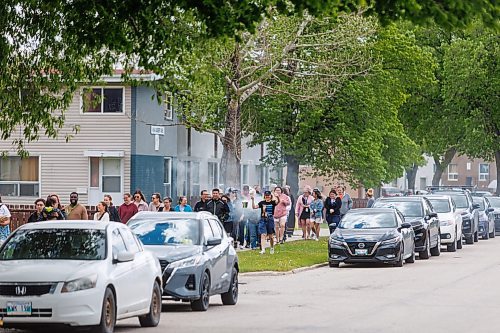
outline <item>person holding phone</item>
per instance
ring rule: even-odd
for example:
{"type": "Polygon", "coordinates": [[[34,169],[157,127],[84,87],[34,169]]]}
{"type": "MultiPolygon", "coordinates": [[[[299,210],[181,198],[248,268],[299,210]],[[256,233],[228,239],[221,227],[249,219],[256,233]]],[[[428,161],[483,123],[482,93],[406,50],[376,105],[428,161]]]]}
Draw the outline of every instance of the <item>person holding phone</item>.
{"type": "Polygon", "coordinates": [[[270,254],[274,254],[274,214],[275,208],[279,202],[279,198],[275,197],[273,198],[271,191],[264,191],[264,200],[260,201],[256,206],[255,202],[255,198],[252,192],[251,197],[252,205],[253,209],[260,209],[261,217],[258,226],[258,231],[261,235],[261,249],[260,254],[265,254],[266,240],[268,235],[270,239],[270,254]]]}

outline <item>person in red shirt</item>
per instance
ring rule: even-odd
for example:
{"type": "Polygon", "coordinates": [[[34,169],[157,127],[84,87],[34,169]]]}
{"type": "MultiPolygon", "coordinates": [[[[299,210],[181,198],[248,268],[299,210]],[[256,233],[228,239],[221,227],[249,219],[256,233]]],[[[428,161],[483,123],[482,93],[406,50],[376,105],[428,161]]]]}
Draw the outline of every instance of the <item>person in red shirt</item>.
{"type": "Polygon", "coordinates": [[[132,200],[132,197],[130,193],[125,193],[124,196],[124,203],[119,207],[118,212],[122,223],[126,224],[130,218],[134,216],[138,211],[137,204],[136,206],[132,200]]]}

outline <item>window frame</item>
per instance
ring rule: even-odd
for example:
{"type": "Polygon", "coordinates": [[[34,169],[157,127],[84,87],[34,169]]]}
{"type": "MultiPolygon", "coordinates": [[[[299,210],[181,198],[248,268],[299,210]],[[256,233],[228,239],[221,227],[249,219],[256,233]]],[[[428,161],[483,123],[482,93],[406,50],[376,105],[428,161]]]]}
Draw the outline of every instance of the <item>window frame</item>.
{"type": "Polygon", "coordinates": [[[164,120],[172,121],[174,117],[173,116],[174,112],[173,101],[173,95],[171,92],[167,92],[163,94],[163,102],[164,120]]]}
{"type": "Polygon", "coordinates": [[[89,188],[97,189],[101,192],[112,193],[123,193],[124,185],[124,157],[105,157],[89,156],[88,162],[89,164],[89,172],[88,181],[89,188]],[[120,188],[118,192],[104,191],[104,184],[103,177],[107,176],[112,177],[118,177],[118,175],[104,175],[104,159],[112,159],[119,160],[120,164],[120,175],[119,173],[120,181],[120,188]],[[92,186],[92,158],[98,159],[99,163],[98,174],[98,187],[92,186]]]}
{"type": "Polygon", "coordinates": [[[241,182],[242,186],[247,185],[249,185],[249,164],[241,164],[241,182]],[[245,172],[246,170],[246,173],[245,172]],[[246,175],[246,178],[245,176],[246,175]]]}
{"type": "Polygon", "coordinates": [[[207,164],[207,173],[208,187],[211,188],[215,188],[219,187],[220,175],[220,165],[218,162],[212,161],[208,161],[207,164]]]}
{"type": "Polygon", "coordinates": [[[490,165],[487,163],[479,163],[478,168],[478,180],[481,181],[488,181],[489,179],[490,169],[490,165]],[[487,166],[487,172],[481,172],[481,166],[487,166]]]}
{"type": "Polygon", "coordinates": [[[447,168],[448,180],[449,181],[456,181],[458,182],[459,175],[458,170],[458,164],[449,164],[447,168]],[[450,172],[450,170],[453,165],[456,169],[456,172],[450,172]]]}
{"type": "Polygon", "coordinates": [[[85,86],[80,89],[80,114],[85,115],[104,115],[102,114],[111,115],[121,115],[125,114],[125,110],[126,92],[125,86],[85,86]],[[104,112],[104,98],[100,101],[101,107],[100,112],[88,112],[84,111],[84,97],[86,89],[101,89],[101,96],[104,96],[104,89],[112,89],[117,90],[122,89],[122,108],[121,112],[104,112]]]}
{"type": "MultiPolygon", "coordinates": [[[[42,159],[40,155],[30,155],[29,158],[37,158],[38,163],[37,167],[38,179],[37,181],[32,181],[12,180],[0,180],[0,185],[13,185],[15,190],[15,195],[11,195],[8,193],[2,193],[3,196],[8,197],[13,197],[17,198],[22,197],[32,198],[36,198],[40,197],[40,194],[42,190],[41,177],[41,163],[42,159]],[[32,185],[35,195],[21,195],[21,185],[32,185]]],[[[11,158],[18,158],[22,161],[21,157],[17,155],[9,155],[4,158],[10,159],[11,158]]],[[[18,166],[21,167],[21,165],[18,166]]]]}
{"type": "Polygon", "coordinates": [[[164,159],[163,183],[164,191],[164,196],[171,196],[172,190],[172,168],[173,158],[171,157],[165,156],[164,159]],[[168,172],[165,169],[165,164],[168,160],[168,172]],[[169,182],[164,182],[166,181],[165,176],[168,174],[169,182]]]}

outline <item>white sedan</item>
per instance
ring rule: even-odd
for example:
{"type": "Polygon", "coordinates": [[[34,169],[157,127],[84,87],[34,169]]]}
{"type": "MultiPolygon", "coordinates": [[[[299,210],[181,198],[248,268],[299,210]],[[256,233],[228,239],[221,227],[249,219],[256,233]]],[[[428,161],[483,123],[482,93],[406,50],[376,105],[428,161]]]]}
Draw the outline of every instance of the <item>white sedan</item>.
{"type": "Polygon", "coordinates": [[[450,196],[446,195],[426,195],[425,197],[429,199],[435,211],[437,212],[440,223],[441,243],[447,246],[447,252],[454,252],[458,249],[462,249],[462,216],[457,210],[456,204],[450,196]]]}
{"type": "Polygon", "coordinates": [[[59,221],[26,224],[15,231],[0,248],[0,313],[1,323],[5,327],[19,328],[51,325],[88,326],[93,332],[108,333],[113,332],[116,320],[137,316],[142,327],[152,327],[158,325],[161,313],[161,270],[158,259],[151,253],[143,250],[142,246],[127,226],[120,223],[112,223],[88,221],[59,221]]]}

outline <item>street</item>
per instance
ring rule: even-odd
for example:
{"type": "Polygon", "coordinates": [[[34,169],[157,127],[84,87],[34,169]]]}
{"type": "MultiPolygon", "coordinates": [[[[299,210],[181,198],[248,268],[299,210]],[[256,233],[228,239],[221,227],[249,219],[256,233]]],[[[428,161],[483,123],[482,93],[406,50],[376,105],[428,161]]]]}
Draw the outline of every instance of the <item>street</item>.
{"type": "Polygon", "coordinates": [[[188,304],[172,303],[165,305],[160,326],[152,329],[140,329],[136,318],[119,322],[115,332],[246,332],[250,330],[272,332],[409,332],[499,332],[500,321],[500,239],[492,239],[467,246],[455,253],[442,252],[441,257],[433,257],[429,260],[417,260],[415,264],[407,264],[402,268],[361,265],[343,265],[338,269],[326,267],[300,273],[280,276],[240,276],[240,297],[237,306],[221,306],[220,297],[213,297],[208,311],[204,313],[192,313],[188,304]]]}

